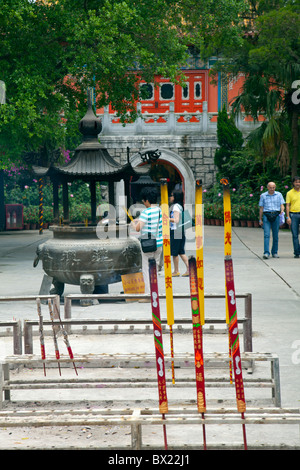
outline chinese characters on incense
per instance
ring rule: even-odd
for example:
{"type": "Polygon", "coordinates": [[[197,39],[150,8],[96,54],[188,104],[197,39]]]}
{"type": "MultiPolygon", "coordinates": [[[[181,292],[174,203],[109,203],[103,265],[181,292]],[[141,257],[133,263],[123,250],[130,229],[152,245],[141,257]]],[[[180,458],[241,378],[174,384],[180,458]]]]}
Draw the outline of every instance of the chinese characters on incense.
{"type": "Polygon", "coordinates": [[[159,404],[159,409],[162,414],[168,413],[167,391],[166,386],[165,370],[165,366],[163,344],[163,339],[161,322],[157,278],[156,263],[154,259],[149,259],[149,265],[150,287],[151,295],[152,317],[154,335],[154,339],[156,358],[157,378],[158,382],[159,404]]]}
{"type": "Polygon", "coordinates": [[[197,392],[197,399],[198,411],[202,413],[206,412],[205,387],[204,371],[203,348],[203,333],[200,318],[200,308],[198,290],[198,286],[196,265],[196,261],[194,257],[190,257],[189,262],[190,291],[191,297],[192,322],[194,343],[195,363],[196,382],[197,392]]]}
{"type": "Polygon", "coordinates": [[[237,404],[237,408],[239,412],[244,412],[246,409],[243,381],[241,359],[239,341],[239,337],[237,317],[237,313],[235,292],[233,270],[232,262],[231,258],[225,258],[225,266],[226,288],[228,308],[229,318],[229,333],[230,337],[231,351],[235,381],[237,404]]]}
{"type": "MultiPolygon", "coordinates": [[[[239,339],[236,299],[234,281],[233,265],[231,255],[232,238],[231,227],[232,222],[231,213],[231,207],[229,185],[229,180],[224,177],[221,181],[223,188],[224,232],[224,256],[225,270],[226,314],[226,319],[228,326],[230,352],[234,373],[237,407],[238,411],[241,412],[242,418],[244,418],[244,413],[246,409],[246,405],[244,393],[244,389],[239,339]]],[[[244,447],[247,449],[247,443],[245,425],[244,423],[243,426],[244,447]]]]}
{"type": "MultiPolygon", "coordinates": [[[[148,259],[149,267],[150,289],[151,297],[152,319],[153,325],[154,341],[156,356],[156,362],[157,378],[159,402],[159,410],[162,414],[162,418],[165,419],[165,415],[168,411],[167,390],[166,384],[165,369],[162,328],[161,324],[159,300],[157,276],[156,259],[148,259]]],[[[164,441],[165,449],[168,449],[166,427],[165,423],[163,426],[164,441]]]]}
{"type": "Polygon", "coordinates": [[[196,265],[197,271],[198,289],[199,295],[200,313],[200,317],[201,325],[204,325],[205,321],[204,306],[204,270],[203,247],[203,215],[202,192],[202,184],[201,180],[197,180],[196,184],[195,199],[195,231],[196,253],[196,265]]]}
{"type": "Polygon", "coordinates": [[[174,313],[173,296],[172,273],[171,259],[170,238],[169,208],[168,199],[168,188],[166,179],[161,179],[161,199],[162,221],[163,250],[165,279],[166,299],[167,320],[170,330],[170,345],[172,361],[172,380],[173,384],[175,383],[174,360],[173,331],[172,326],[174,323],[174,313]]]}

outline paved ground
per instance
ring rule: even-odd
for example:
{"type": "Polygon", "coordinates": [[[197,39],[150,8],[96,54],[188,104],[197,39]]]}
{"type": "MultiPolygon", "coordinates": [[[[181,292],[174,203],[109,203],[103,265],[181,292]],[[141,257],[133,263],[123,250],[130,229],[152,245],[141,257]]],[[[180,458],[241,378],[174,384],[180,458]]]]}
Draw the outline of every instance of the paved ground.
{"type": "MultiPolygon", "coordinates": [[[[275,353],[280,357],[280,368],[282,407],[299,407],[300,397],[300,260],[293,257],[291,233],[287,230],[280,231],[279,248],[280,259],[262,260],[263,238],[263,230],[254,228],[233,228],[232,253],[235,277],[236,294],[252,293],[253,299],[253,351],[275,353]]],[[[32,231],[12,232],[0,232],[0,296],[38,294],[43,276],[41,263],[33,269],[33,261],[37,245],[52,236],[51,232],[46,230],[43,235],[32,231]]],[[[223,227],[205,226],[204,257],[205,281],[205,294],[224,294],[224,286],[223,227]]],[[[137,342],[136,335],[132,342],[128,341],[128,335],[119,335],[119,342],[108,340],[99,335],[70,335],[74,353],[87,353],[100,351],[104,348],[113,352],[125,351],[129,353],[145,351],[148,339],[142,337],[137,342]]],[[[150,304],[123,303],[99,304],[84,308],[74,303],[72,310],[72,318],[150,318],[150,304]]],[[[36,306],[33,302],[21,303],[0,302],[0,321],[15,319],[37,319],[36,306]]],[[[227,351],[226,335],[205,335],[205,346],[208,351],[227,351]]],[[[207,301],[205,307],[206,316],[225,316],[223,301],[207,301]]],[[[177,301],[175,305],[175,318],[190,317],[190,304],[185,301],[177,301]]],[[[0,337],[0,359],[12,353],[12,343],[10,337],[0,337]]],[[[173,288],[175,293],[188,292],[188,278],[173,278],[173,288]]],[[[175,346],[175,353],[192,350],[191,341],[179,339],[175,346]]],[[[299,442],[299,429],[294,428],[290,430],[283,429],[289,433],[288,438],[291,442],[299,442]]],[[[110,286],[110,292],[117,293],[122,292],[122,284],[118,283],[110,286]]],[[[186,245],[188,255],[194,253],[194,242],[191,238],[186,245]]],[[[65,293],[78,293],[80,288],[67,285],[65,293]]],[[[160,275],[159,282],[161,293],[164,289],[164,278],[160,275]]],[[[169,346],[167,339],[164,343],[167,355],[169,346]]],[[[161,303],[162,318],[165,313],[165,306],[161,303]]],[[[149,348],[153,349],[153,339],[149,340],[149,348]]],[[[253,390],[249,388],[248,397],[252,397],[253,390]]],[[[185,269],[181,265],[181,273],[185,269]]]]}

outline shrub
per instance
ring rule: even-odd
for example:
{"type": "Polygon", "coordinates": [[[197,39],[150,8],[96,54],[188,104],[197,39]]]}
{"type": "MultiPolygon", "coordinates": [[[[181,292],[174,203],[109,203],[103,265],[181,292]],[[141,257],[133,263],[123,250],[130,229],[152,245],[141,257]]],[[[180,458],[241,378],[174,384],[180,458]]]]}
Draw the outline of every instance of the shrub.
{"type": "Polygon", "coordinates": [[[223,166],[230,161],[231,154],[241,149],[243,145],[243,137],[242,133],[236,126],[232,117],[228,117],[227,111],[224,105],[223,109],[218,112],[217,131],[217,135],[219,147],[216,151],[214,160],[215,164],[220,171],[223,171],[223,166]]]}
{"type": "Polygon", "coordinates": [[[89,204],[82,204],[84,203],[77,205],[73,205],[70,209],[70,218],[71,222],[76,223],[74,222],[80,223],[84,223],[86,219],[90,220],[91,216],[91,209],[89,204]]]}
{"type": "Polygon", "coordinates": [[[25,206],[23,210],[23,219],[24,223],[28,223],[32,224],[40,222],[39,221],[39,207],[37,206],[25,206]]]}

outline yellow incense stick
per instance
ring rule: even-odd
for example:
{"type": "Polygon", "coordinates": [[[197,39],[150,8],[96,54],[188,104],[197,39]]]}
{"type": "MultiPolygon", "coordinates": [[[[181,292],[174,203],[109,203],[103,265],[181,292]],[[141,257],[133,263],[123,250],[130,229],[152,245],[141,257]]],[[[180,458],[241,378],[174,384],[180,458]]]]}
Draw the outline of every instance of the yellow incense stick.
{"type": "Polygon", "coordinates": [[[166,296],[167,314],[167,321],[168,325],[173,325],[174,323],[173,293],[172,280],[171,252],[170,247],[170,234],[169,211],[168,196],[167,179],[161,179],[161,199],[162,221],[163,248],[164,261],[165,279],[166,296]]]}
{"type": "Polygon", "coordinates": [[[126,208],[125,205],[123,208],[127,214],[131,221],[133,221],[133,218],[126,208]]]}
{"type": "MultiPolygon", "coordinates": [[[[161,199],[162,221],[163,249],[165,279],[166,301],[167,318],[167,322],[170,328],[171,355],[173,359],[174,352],[173,345],[173,335],[172,326],[174,323],[174,312],[173,297],[172,274],[171,258],[170,239],[169,205],[168,202],[168,194],[167,179],[161,179],[161,199]]],[[[174,363],[172,359],[172,377],[173,383],[175,383],[174,374],[174,363]]]]}
{"type": "Polygon", "coordinates": [[[197,179],[196,183],[195,200],[195,230],[196,252],[196,262],[198,282],[199,301],[200,311],[200,320],[202,326],[205,322],[204,305],[204,271],[203,248],[203,214],[202,191],[202,181],[197,179]]]}
{"type": "MultiPolygon", "coordinates": [[[[230,193],[229,182],[228,178],[222,178],[220,182],[223,186],[223,201],[224,223],[224,257],[229,256],[231,257],[232,251],[231,253],[232,231],[232,223],[230,193]]],[[[229,359],[230,379],[230,383],[232,383],[232,370],[231,349],[230,334],[229,336],[229,359]]],[[[226,311],[226,322],[229,329],[229,311],[227,299],[227,295],[226,282],[225,283],[225,289],[226,311]]]]}
{"type": "MultiPolygon", "coordinates": [[[[223,187],[223,201],[224,223],[224,256],[231,256],[231,248],[232,234],[231,211],[230,191],[229,188],[229,180],[226,178],[222,178],[220,182],[222,183],[223,187]]],[[[226,302],[226,319],[227,325],[229,322],[229,316],[228,312],[227,301],[226,302]]]]}
{"type": "Polygon", "coordinates": [[[224,256],[231,256],[231,243],[232,232],[231,209],[231,204],[230,197],[229,182],[227,179],[223,178],[221,181],[223,185],[223,193],[224,215],[224,256]]]}

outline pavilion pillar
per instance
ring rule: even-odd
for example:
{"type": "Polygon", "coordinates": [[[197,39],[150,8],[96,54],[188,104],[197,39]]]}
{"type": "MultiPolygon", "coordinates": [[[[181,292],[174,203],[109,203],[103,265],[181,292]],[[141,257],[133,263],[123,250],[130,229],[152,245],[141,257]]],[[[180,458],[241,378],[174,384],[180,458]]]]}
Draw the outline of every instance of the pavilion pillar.
{"type": "Polygon", "coordinates": [[[55,179],[53,182],[53,219],[55,224],[58,224],[59,222],[59,197],[58,192],[59,186],[57,181],[55,179]]]}
{"type": "Polygon", "coordinates": [[[5,230],[5,207],[4,188],[4,171],[2,168],[0,171],[0,231],[5,230]]]}
{"type": "Polygon", "coordinates": [[[68,189],[68,186],[67,181],[63,181],[63,213],[64,223],[69,224],[70,220],[69,211],[68,189]]]}
{"type": "Polygon", "coordinates": [[[109,204],[114,207],[115,207],[115,196],[114,181],[110,181],[108,182],[109,188],[109,204]]]}
{"type": "Polygon", "coordinates": [[[89,187],[90,187],[91,205],[91,221],[94,226],[96,223],[96,210],[97,206],[96,195],[96,181],[91,181],[89,187]]]}
{"type": "Polygon", "coordinates": [[[124,183],[125,193],[127,209],[128,210],[131,204],[130,201],[130,181],[129,177],[125,179],[124,178],[124,183]]]}

